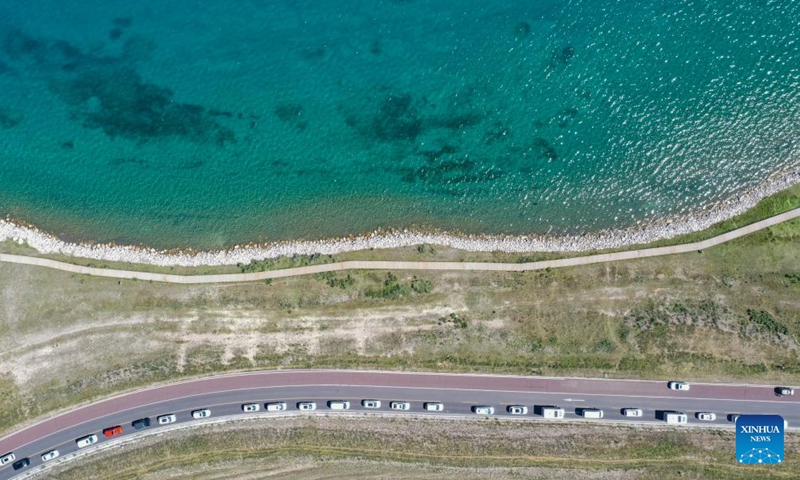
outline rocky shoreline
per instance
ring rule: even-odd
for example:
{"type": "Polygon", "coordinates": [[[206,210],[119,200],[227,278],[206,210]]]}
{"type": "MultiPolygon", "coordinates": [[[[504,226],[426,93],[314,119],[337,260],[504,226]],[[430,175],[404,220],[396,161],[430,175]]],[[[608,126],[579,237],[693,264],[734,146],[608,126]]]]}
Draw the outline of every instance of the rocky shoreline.
{"type": "Polygon", "coordinates": [[[610,229],[578,236],[563,236],[559,237],[543,235],[507,236],[497,235],[458,235],[445,232],[417,232],[411,231],[373,232],[359,236],[313,241],[294,241],[260,245],[236,246],[227,250],[209,251],[160,251],[146,247],[106,244],[67,243],[33,226],[24,226],[9,219],[0,221],[0,241],[12,240],[21,244],[26,244],[44,254],[58,254],[97,260],[165,266],[182,266],[187,267],[233,265],[262,259],[296,255],[322,254],[326,255],[370,249],[386,249],[424,244],[450,247],[462,250],[479,252],[498,251],[518,253],[531,252],[576,252],[617,248],[635,244],[644,244],[702,230],[714,224],[742,213],[751,208],[763,198],[800,183],[800,168],[773,176],[761,185],[744,194],[715,206],[675,218],[655,220],[639,226],[623,229],[610,229]]]}

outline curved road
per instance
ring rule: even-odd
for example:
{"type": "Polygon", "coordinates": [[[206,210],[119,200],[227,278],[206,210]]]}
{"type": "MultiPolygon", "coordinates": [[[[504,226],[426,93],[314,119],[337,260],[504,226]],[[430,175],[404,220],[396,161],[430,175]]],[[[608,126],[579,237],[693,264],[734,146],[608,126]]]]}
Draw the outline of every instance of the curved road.
{"type": "Polygon", "coordinates": [[[254,281],[328,272],[375,269],[382,270],[460,270],[483,271],[528,271],[642,258],[692,252],[709,248],[792,219],[800,217],[800,208],[780,214],[700,242],[662,247],[544,261],[524,263],[452,262],[374,261],[350,261],[251,273],[206,275],[178,275],[99,268],[83,266],[43,258],[4,254],[0,254],[0,261],[5,262],[45,267],[80,274],[125,279],[132,279],[183,284],[221,283],[254,281]]]}
{"type": "Polygon", "coordinates": [[[171,413],[176,415],[178,424],[200,422],[191,418],[192,409],[210,408],[213,420],[223,416],[242,415],[241,404],[253,402],[261,404],[261,411],[248,415],[258,417],[282,415],[264,411],[264,402],[287,401],[289,414],[297,414],[296,403],[300,401],[317,401],[317,414],[330,412],[326,405],[327,400],[343,399],[351,401],[351,413],[364,411],[359,402],[363,399],[378,399],[382,401],[381,409],[372,411],[385,414],[471,416],[471,406],[492,405],[496,410],[495,416],[507,416],[506,407],[515,404],[528,405],[529,413],[519,418],[534,421],[547,421],[535,413],[535,406],[556,405],[565,408],[567,419],[578,419],[575,408],[594,407],[603,409],[606,415],[599,422],[612,421],[663,424],[655,418],[658,410],[675,410],[687,412],[693,425],[733,426],[725,416],[731,413],[780,414],[792,425],[800,425],[800,398],[776,396],[773,386],[759,385],[693,384],[688,392],[668,390],[666,382],[598,379],[359,371],[306,370],[302,371],[278,371],[238,374],[196,379],[142,390],[99,401],[42,421],[0,439],[0,454],[14,451],[17,460],[28,457],[32,465],[15,473],[10,464],[0,468],[0,479],[10,478],[16,473],[23,473],[41,464],[41,454],[55,448],[59,450],[62,459],[77,450],[75,439],[97,433],[100,445],[109,440],[102,435],[103,428],[122,425],[124,437],[134,432],[130,422],[143,417],[151,417],[152,424],[144,432],[165,428],[156,424],[155,416],[171,413]],[[425,401],[442,401],[446,407],[442,413],[423,412],[422,405],[425,401]],[[627,407],[643,408],[644,417],[626,420],[619,411],[627,407]],[[389,411],[389,401],[410,401],[412,408],[407,412],[389,411]],[[716,412],[716,422],[701,422],[693,418],[693,414],[702,411],[716,412]]]}

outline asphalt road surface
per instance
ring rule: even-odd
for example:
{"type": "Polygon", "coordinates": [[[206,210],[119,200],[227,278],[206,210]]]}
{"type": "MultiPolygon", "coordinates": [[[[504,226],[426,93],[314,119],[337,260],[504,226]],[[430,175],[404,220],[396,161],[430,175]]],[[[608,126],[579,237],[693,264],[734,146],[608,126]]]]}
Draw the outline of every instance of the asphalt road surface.
{"type": "Polygon", "coordinates": [[[41,454],[57,448],[61,456],[47,463],[59,463],[78,449],[75,440],[90,434],[98,435],[98,445],[110,440],[102,435],[102,429],[119,425],[123,431],[116,439],[139,433],[130,424],[138,418],[149,417],[152,425],[141,432],[165,429],[155,421],[158,415],[176,414],[176,424],[205,422],[191,418],[191,411],[203,408],[211,409],[211,420],[233,415],[243,415],[242,404],[259,403],[262,410],[247,416],[261,418],[286,414],[319,414],[336,413],[326,406],[329,400],[350,400],[350,410],[344,413],[374,412],[399,415],[454,416],[478,417],[471,409],[478,404],[495,406],[495,417],[513,417],[505,411],[508,405],[526,405],[529,410],[527,415],[514,417],[531,421],[549,421],[534,412],[536,406],[556,405],[565,408],[565,420],[665,424],[656,418],[656,411],[680,411],[688,414],[690,426],[734,426],[726,417],[730,413],[779,414],[791,425],[800,425],[800,398],[776,396],[773,386],[753,385],[692,384],[689,391],[669,391],[666,382],[566,378],[495,376],[324,370],[267,372],[210,377],[147,389],[108,399],[50,418],[0,439],[0,454],[14,451],[17,460],[29,457],[31,465],[14,472],[11,463],[0,468],[0,479],[7,479],[42,465],[41,454]],[[603,409],[605,418],[599,420],[583,420],[575,410],[590,407],[603,409]],[[289,408],[285,413],[265,412],[264,403],[284,400],[289,408]],[[311,400],[318,404],[315,412],[298,412],[296,403],[311,400]],[[621,408],[642,408],[645,414],[640,418],[622,417],[621,408]],[[390,401],[407,401],[411,403],[410,411],[391,411],[389,405],[390,401]],[[363,399],[380,399],[382,404],[379,410],[367,410],[360,405],[363,399]],[[696,412],[714,412],[718,416],[715,422],[699,421],[693,417],[696,412]],[[443,402],[443,412],[425,412],[422,402],[443,402]]]}

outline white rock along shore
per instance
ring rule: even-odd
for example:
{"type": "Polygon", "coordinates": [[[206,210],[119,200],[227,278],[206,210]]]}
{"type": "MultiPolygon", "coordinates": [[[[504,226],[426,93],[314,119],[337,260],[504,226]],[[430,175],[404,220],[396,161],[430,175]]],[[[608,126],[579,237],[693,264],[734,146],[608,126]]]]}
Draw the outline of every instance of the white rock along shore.
{"type": "Polygon", "coordinates": [[[800,168],[772,176],[766,182],[746,193],[715,206],[675,218],[655,220],[642,225],[624,229],[610,229],[578,236],[523,235],[519,236],[487,235],[463,235],[407,231],[375,232],[358,236],[311,241],[291,241],[260,245],[236,246],[230,249],[213,251],[162,251],[139,246],[104,244],[68,243],[34,227],[20,225],[10,220],[0,220],[0,241],[12,240],[21,244],[26,244],[44,254],[58,254],[95,260],[168,266],[184,266],[188,267],[230,265],[283,256],[321,254],[326,255],[370,249],[385,249],[424,244],[450,247],[467,251],[540,252],[578,252],[622,247],[635,244],[643,244],[705,229],[714,224],[742,213],[755,205],[758,201],[800,182],[800,168]]]}

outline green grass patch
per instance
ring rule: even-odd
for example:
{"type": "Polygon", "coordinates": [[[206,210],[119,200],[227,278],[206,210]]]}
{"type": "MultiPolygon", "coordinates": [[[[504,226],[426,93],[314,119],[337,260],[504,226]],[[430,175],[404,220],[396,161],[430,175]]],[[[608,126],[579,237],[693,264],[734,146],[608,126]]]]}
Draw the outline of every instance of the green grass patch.
{"type": "Polygon", "coordinates": [[[761,310],[748,309],[747,313],[750,321],[757,324],[768,332],[776,334],[788,335],[789,331],[787,327],[773,318],[769,312],[761,310]]]}
{"type": "Polygon", "coordinates": [[[364,290],[364,296],[374,299],[379,299],[390,300],[408,296],[412,294],[427,294],[433,292],[435,286],[431,281],[414,277],[410,283],[401,282],[392,272],[388,272],[385,279],[380,287],[369,287],[364,290]]]}

